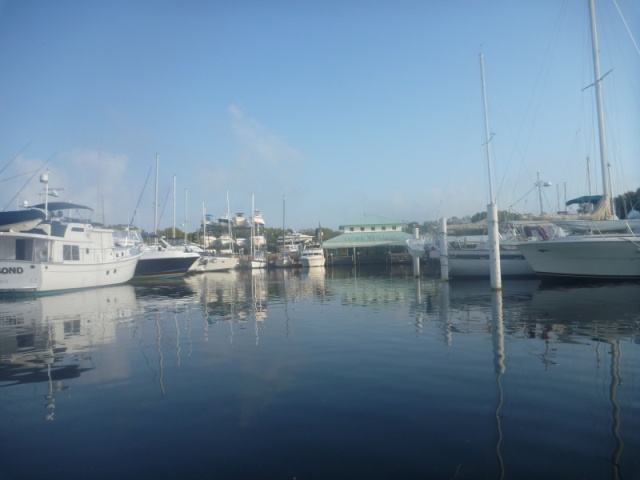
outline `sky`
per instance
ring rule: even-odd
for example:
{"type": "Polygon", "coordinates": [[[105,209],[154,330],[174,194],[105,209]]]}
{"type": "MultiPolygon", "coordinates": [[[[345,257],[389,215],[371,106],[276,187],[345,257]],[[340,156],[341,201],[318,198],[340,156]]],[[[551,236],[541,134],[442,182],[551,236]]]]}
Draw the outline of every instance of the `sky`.
{"type": "MultiPolygon", "coordinates": [[[[556,211],[566,199],[602,191],[587,0],[363,0],[314,2],[241,0],[187,1],[0,0],[0,208],[10,210],[25,202],[43,202],[39,175],[49,169],[50,187],[59,189],[59,199],[94,207],[94,220],[112,224],[133,224],[147,230],[153,230],[156,195],[159,228],[197,229],[204,211],[216,218],[229,209],[249,216],[254,203],[271,227],[301,230],[320,226],[335,229],[366,214],[419,223],[483,212],[490,200],[480,61],[484,57],[493,186],[499,210],[540,214],[540,193],[544,212],[556,211]],[[552,185],[537,190],[537,178],[552,185]]],[[[605,109],[608,161],[614,195],[640,188],[640,4],[637,0],[599,0],[597,6],[601,72],[605,109]]]]}

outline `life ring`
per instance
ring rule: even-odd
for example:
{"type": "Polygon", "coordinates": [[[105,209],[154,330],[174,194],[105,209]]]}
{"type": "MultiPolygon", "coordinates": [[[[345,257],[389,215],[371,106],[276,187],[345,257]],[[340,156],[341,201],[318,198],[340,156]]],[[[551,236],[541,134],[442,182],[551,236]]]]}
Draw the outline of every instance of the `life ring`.
{"type": "Polygon", "coordinates": [[[48,252],[47,247],[43,247],[39,249],[37,253],[38,260],[43,261],[49,260],[48,259],[48,252]]]}

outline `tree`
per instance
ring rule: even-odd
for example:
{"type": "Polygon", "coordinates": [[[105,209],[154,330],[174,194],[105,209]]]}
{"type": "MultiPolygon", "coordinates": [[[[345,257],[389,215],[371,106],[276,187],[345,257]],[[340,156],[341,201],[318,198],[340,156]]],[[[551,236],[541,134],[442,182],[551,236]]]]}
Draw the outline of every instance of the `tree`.
{"type": "Polygon", "coordinates": [[[640,187],[635,192],[631,191],[618,196],[614,198],[614,206],[616,214],[618,218],[623,219],[627,218],[628,213],[633,209],[640,210],[640,187]]]}

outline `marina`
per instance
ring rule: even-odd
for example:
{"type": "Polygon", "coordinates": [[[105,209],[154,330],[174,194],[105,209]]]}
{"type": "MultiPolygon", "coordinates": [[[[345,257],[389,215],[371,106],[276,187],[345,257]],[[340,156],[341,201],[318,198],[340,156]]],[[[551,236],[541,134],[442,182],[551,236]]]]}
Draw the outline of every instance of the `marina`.
{"type": "Polygon", "coordinates": [[[1,478],[285,478],[311,479],[440,478],[637,478],[640,474],[640,383],[640,283],[549,284],[538,279],[505,280],[502,292],[491,291],[488,279],[443,282],[432,278],[414,278],[411,266],[366,266],[217,272],[0,302],[0,427],[4,435],[1,478]]]}
{"type": "Polygon", "coordinates": [[[165,2],[160,9],[143,2],[40,2],[37,9],[27,1],[7,0],[0,9],[3,105],[0,236],[0,480],[226,479],[341,480],[413,479],[640,480],[640,185],[637,94],[640,90],[637,6],[633,0],[558,2],[381,2],[339,5],[218,2],[165,2]]]}

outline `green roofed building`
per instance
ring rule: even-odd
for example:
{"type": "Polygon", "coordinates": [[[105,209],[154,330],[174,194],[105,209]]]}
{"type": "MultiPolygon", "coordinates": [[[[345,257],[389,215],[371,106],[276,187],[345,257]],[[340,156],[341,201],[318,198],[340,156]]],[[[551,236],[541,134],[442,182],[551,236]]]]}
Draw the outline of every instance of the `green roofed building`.
{"type": "Polygon", "coordinates": [[[343,224],[338,228],[343,232],[339,236],[326,240],[323,244],[327,265],[337,264],[390,263],[411,263],[411,257],[407,252],[406,239],[413,237],[405,231],[408,223],[395,221],[377,215],[365,215],[352,222],[343,224]]]}

